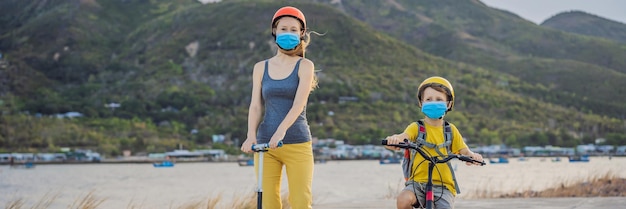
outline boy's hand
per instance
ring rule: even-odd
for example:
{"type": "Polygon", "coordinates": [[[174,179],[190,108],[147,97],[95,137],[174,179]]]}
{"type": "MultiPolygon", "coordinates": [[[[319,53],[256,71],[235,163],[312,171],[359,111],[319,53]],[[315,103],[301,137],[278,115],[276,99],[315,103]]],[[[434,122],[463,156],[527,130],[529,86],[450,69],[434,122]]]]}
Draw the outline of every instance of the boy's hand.
{"type": "MultiPolygon", "coordinates": [[[[482,155],[478,153],[472,152],[471,155],[468,156],[472,158],[475,160],[482,162],[484,161],[482,155]]],[[[470,162],[466,162],[466,165],[482,165],[479,163],[475,163],[477,162],[472,163],[470,162]]]]}
{"type": "MultiPolygon", "coordinates": [[[[397,134],[390,136],[386,137],[387,143],[388,144],[397,144],[405,142],[403,141],[408,137],[405,137],[405,134],[397,134]]],[[[386,149],[393,150],[397,150],[403,149],[398,147],[392,146],[385,146],[386,149]]]]}

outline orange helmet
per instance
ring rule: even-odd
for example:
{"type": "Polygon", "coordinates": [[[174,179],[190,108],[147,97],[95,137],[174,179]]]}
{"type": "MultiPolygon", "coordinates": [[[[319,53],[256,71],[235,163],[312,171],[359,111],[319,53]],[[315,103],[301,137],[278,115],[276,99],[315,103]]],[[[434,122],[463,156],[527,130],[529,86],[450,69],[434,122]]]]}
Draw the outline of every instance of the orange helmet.
{"type": "Polygon", "coordinates": [[[287,16],[293,17],[297,19],[301,22],[303,32],[304,31],[306,30],[306,20],[304,14],[298,9],[294,7],[289,6],[285,6],[277,10],[272,19],[272,23],[271,27],[273,28],[276,27],[276,21],[282,17],[287,16]]]}

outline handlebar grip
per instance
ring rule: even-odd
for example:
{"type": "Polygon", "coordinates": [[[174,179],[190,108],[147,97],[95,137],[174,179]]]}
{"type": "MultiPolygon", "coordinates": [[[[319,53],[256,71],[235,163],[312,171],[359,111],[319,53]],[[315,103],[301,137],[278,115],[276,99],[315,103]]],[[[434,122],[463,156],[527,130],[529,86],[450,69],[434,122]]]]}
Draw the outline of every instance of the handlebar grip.
{"type": "MultiPolygon", "coordinates": [[[[252,150],[256,152],[263,151],[269,148],[269,143],[265,143],[261,144],[253,144],[251,148],[252,150]]],[[[282,147],[283,143],[282,141],[279,141],[277,145],[278,147],[282,147]]]]}
{"type": "Polygon", "coordinates": [[[475,160],[472,158],[467,156],[459,155],[458,158],[463,161],[470,162],[477,162],[481,164],[481,166],[486,165],[486,164],[483,160],[482,162],[475,160]]]}
{"type": "MultiPolygon", "coordinates": [[[[388,141],[389,140],[384,139],[382,141],[381,139],[381,144],[383,145],[392,145],[394,144],[389,144],[388,141]]],[[[408,139],[404,139],[404,142],[401,142],[396,145],[403,145],[408,144],[408,139]]]]}

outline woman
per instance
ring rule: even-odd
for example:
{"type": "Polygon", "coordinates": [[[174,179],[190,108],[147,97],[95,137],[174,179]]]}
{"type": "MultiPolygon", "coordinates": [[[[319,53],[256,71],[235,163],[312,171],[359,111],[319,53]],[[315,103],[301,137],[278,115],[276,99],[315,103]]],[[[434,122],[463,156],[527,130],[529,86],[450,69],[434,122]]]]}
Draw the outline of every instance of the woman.
{"type": "MultiPolygon", "coordinates": [[[[262,195],[263,208],[282,208],[280,193],[283,166],[285,166],[288,178],[289,192],[289,205],[295,209],[301,209],[312,208],[312,196],[313,156],[310,130],[306,116],[306,106],[310,92],[316,87],[316,81],[313,62],[304,58],[305,50],[309,42],[309,34],[306,29],[306,20],[304,14],[298,9],[294,7],[283,7],[278,10],[273,17],[271,27],[273,36],[278,47],[276,55],[266,60],[256,63],[253,70],[253,85],[248,117],[248,129],[247,138],[242,145],[241,150],[247,153],[253,152],[251,148],[253,144],[262,143],[269,143],[271,149],[264,154],[262,182],[263,196],[262,195]],[[276,149],[280,140],[284,145],[280,148],[276,149]]],[[[255,155],[255,171],[258,159],[258,155],[255,155]]]]}

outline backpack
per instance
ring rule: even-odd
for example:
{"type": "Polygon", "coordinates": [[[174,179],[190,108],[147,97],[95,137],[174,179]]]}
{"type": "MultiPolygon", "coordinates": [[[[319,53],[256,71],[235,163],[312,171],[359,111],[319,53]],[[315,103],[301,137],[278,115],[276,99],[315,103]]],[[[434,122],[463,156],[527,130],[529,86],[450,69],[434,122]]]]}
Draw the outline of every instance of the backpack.
{"type": "MultiPolygon", "coordinates": [[[[446,156],[440,152],[439,148],[446,147],[447,152],[446,154],[452,153],[451,150],[452,139],[453,137],[452,131],[449,123],[444,120],[444,137],[445,141],[441,144],[433,144],[426,141],[426,128],[422,119],[417,121],[419,131],[417,136],[416,143],[423,146],[434,149],[441,156],[446,156]]],[[[402,167],[405,180],[406,182],[411,178],[413,174],[413,169],[412,171],[415,156],[417,153],[417,151],[410,149],[405,149],[404,155],[402,163],[402,167]]],[[[446,162],[451,172],[457,194],[460,194],[460,190],[455,176],[454,170],[450,162],[446,162]]]]}

